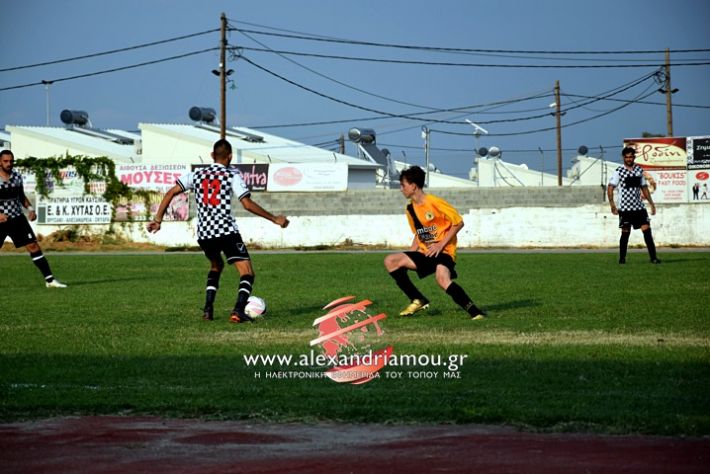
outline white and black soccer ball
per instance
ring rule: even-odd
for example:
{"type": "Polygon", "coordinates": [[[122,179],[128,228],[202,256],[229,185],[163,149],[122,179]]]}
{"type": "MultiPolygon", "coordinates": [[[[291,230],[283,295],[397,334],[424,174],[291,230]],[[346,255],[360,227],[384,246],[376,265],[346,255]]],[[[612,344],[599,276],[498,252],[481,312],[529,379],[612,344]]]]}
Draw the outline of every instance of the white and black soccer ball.
{"type": "Polygon", "coordinates": [[[248,298],[247,303],[245,309],[245,313],[250,317],[255,318],[263,316],[267,310],[266,302],[261,298],[253,295],[248,298]]]}

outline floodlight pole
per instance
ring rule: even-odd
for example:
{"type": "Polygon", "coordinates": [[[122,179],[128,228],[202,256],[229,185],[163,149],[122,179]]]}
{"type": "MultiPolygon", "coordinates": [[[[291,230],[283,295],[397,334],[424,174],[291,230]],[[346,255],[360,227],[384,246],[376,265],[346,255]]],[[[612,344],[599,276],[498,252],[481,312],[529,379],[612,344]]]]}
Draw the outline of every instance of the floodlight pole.
{"type": "Polygon", "coordinates": [[[220,67],[219,71],[220,81],[220,138],[224,139],[226,135],[226,79],[227,75],[226,70],[226,50],[227,42],[226,38],[227,20],[225,13],[221,13],[221,33],[220,56],[220,67]]]}

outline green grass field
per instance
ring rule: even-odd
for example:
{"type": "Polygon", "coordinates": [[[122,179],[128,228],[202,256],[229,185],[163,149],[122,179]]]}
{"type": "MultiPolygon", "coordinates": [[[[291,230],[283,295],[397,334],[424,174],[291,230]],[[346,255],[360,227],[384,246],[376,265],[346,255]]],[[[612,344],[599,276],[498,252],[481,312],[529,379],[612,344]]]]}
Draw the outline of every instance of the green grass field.
{"type": "Polygon", "coordinates": [[[0,256],[0,420],[86,414],[150,414],[164,416],[293,421],[333,421],[393,423],[500,423],[540,430],[701,435],[710,434],[710,252],[661,253],[662,266],[649,265],[645,254],[631,253],[626,266],[619,266],[613,253],[544,254],[460,253],[458,281],[490,315],[485,321],[470,321],[429,278],[417,283],[433,302],[429,312],[409,319],[396,316],[406,301],[382,266],[383,253],[254,253],[256,276],[255,293],[268,300],[269,314],[255,325],[227,323],[237,284],[236,270],[227,268],[222,279],[214,323],[200,320],[208,261],[198,254],[104,255],[49,255],[53,271],[71,287],[64,290],[45,289],[40,274],[26,255],[0,256]],[[396,354],[439,356],[467,355],[455,378],[443,378],[448,369],[440,366],[385,367],[379,378],[363,385],[339,384],[325,378],[270,378],[275,373],[323,372],[323,368],[276,365],[247,366],[244,354],[309,355],[309,341],[319,335],[312,323],[326,303],[345,294],[373,300],[372,311],[387,313],[382,341],[392,345],[396,354]],[[413,378],[422,371],[437,378],[413,378]]]}

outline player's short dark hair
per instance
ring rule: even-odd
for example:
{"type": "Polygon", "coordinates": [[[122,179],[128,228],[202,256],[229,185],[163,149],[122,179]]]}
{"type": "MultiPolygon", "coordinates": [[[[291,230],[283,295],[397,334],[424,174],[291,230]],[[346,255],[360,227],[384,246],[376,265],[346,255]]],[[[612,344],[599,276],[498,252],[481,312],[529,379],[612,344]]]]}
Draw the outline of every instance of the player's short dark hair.
{"type": "Polygon", "coordinates": [[[225,139],[221,139],[214,143],[213,148],[213,153],[215,158],[222,157],[226,158],[228,155],[232,153],[232,147],[230,143],[225,139]]]}
{"type": "Polygon", "coordinates": [[[628,146],[622,149],[621,155],[624,156],[628,154],[631,154],[635,155],[636,153],[636,152],[635,148],[628,146]]]}
{"type": "Polygon", "coordinates": [[[7,149],[3,149],[0,153],[0,156],[7,155],[5,154],[12,156],[14,159],[14,154],[11,150],[7,149]]]}
{"type": "Polygon", "coordinates": [[[405,178],[407,182],[417,185],[420,189],[424,189],[425,178],[426,174],[422,168],[418,166],[412,166],[412,167],[405,169],[401,172],[399,178],[400,184],[405,178]]]}

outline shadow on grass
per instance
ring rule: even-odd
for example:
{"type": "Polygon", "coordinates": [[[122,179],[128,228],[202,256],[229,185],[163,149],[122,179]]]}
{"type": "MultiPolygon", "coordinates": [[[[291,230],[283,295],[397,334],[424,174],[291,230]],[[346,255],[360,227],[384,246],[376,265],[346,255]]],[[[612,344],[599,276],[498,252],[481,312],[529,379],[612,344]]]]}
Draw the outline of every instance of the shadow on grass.
{"type": "MultiPolygon", "coordinates": [[[[243,355],[256,354],[254,345],[217,355],[206,346],[193,348],[194,354],[142,356],[126,352],[122,357],[81,354],[61,355],[39,350],[7,355],[0,383],[0,421],[51,416],[115,414],[129,407],[136,413],[197,418],[203,415],[217,415],[223,419],[240,419],[262,411],[267,419],[295,421],[324,420],[343,422],[375,422],[500,423],[538,427],[599,425],[617,433],[632,432],[707,435],[710,424],[707,414],[708,368],[700,358],[678,361],[661,353],[638,360],[627,359],[633,351],[618,355],[619,359],[599,360],[596,348],[580,349],[575,357],[556,359],[554,350],[537,350],[526,357],[513,357],[497,348],[463,345],[460,353],[476,353],[476,363],[462,366],[460,380],[421,380],[406,374],[422,370],[418,364],[386,367],[385,372],[404,374],[396,379],[384,376],[362,387],[333,383],[320,377],[273,377],[268,374],[319,372],[321,367],[257,361],[248,365],[243,355]],[[250,400],[247,405],[233,400],[250,400]],[[338,400],[338,404],[321,401],[338,400]]],[[[422,344],[413,350],[435,353],[447,350],[441,345],[422,344]]],[[[275,353],[295,355],[294,349],[274,347],[275,353]]],[[[426,370],[443,373],[446,367],[433,365],[426,370]]]]}
{"type": "MultiPolygon", "coordinates": [[[[72,287],[79,286],[97,285],[105,283],[114,283],[124,281],[154,280],[154,278],[150,276],[136,276],[134,277],[125,277],[97,279],[87,280],[83,280],[75,282],[65,282],[72,287]]],[[[64,282],[63,280],[60,281],[64,282]]]]}
{"type": "Polygon", "coordinates": [[[488,305],[483,308],[490,311],[496,311],[514,309],[536,307],[542,305],[538,301],[531,299],[527,299],[523,300],[519,300],[488,305]]]}

